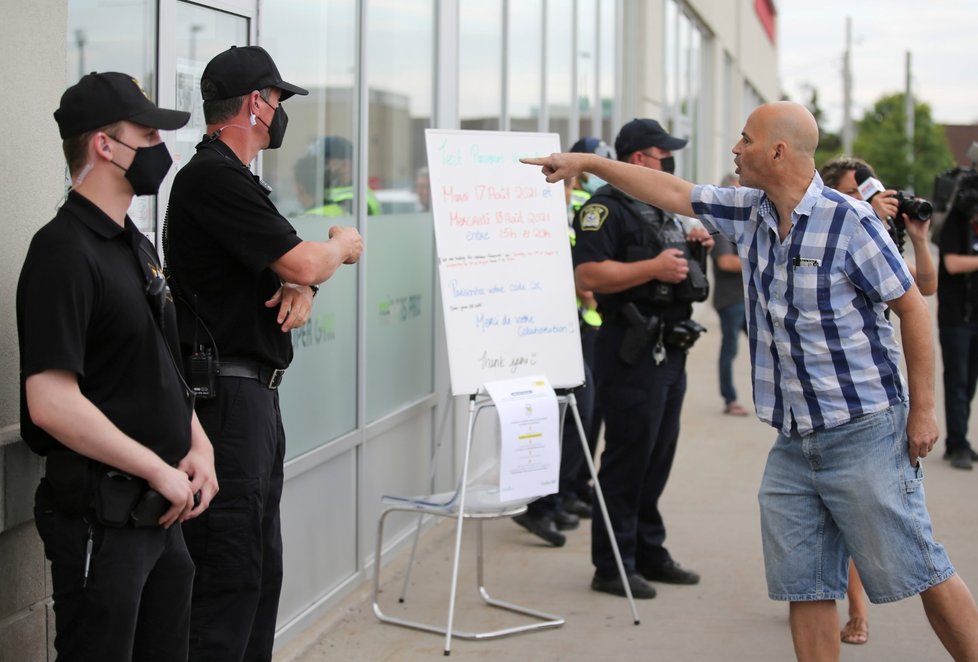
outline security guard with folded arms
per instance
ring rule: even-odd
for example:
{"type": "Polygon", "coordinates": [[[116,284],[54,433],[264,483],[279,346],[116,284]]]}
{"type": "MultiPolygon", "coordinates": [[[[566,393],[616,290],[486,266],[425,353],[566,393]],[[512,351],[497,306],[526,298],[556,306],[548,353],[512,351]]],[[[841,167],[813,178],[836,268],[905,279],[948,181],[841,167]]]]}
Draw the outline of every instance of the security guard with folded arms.
{"type": "MultiPolygon", "coordinates": [[[[647,581],[681,584],[697,584],[699,575],[676,564],[664,546],[665,528],[658,504],[671,469],[679,433],[680,412],[686,388],[685,355],[704,329],[691,319],[692,302],[706,300],[709,287],[704,274],[705,255],[714,240],[700,225],[686,231],[679,219],[607,185],[597,190],[575,218],[576,242],[573,253],[577,286],[595,292],[603,322],[598,336],[595,359],[597,396],[605,421],[605,447],[601,460],[599,477],[633,597],[641,599],[655,598],[656,590],[647,581]]],[[[656,120],[635,118],[622,128],[614,144],[618,160],[667,172],[675,170],[672,152],[686,146],[686,139],[670,136],[656,120]]],[[[593,590],[625,596],[603,520],[593,519],[592,534],[593,590]]]]}

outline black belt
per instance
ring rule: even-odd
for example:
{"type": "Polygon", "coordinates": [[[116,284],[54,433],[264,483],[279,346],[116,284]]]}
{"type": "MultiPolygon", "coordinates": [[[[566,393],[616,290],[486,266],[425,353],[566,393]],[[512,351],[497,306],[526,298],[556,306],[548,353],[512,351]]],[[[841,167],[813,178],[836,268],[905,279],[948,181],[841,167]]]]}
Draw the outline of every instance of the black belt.
{"type": "Polygon", "coordinates": [[[220,360],[218,371],[218,377],[231,377],[253,379],[258,381],[270,390],[276,390],[281,383],[286,369],[273,368],[253,361],[239,360],[220,360]]]}

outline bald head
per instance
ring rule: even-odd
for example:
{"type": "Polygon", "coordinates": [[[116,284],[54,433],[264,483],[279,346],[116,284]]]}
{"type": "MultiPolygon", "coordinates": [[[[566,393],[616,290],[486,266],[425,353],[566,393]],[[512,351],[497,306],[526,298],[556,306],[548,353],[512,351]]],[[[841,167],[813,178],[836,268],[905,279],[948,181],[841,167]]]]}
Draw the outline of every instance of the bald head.
{"type": "Polygon", "coordinates": [[[735,161],[742,184],[765,190],[770,195],[778,189],[796,192],[810,183],[814,167],[814,153],[818,143],[818,126],[812,114],[801,104],[783,101],[761,105],[750,114],[744,128],[741,139],[733,149],[735,161]]]}
{"type": "Polygon", "coordinates": [[[771,142],[783,141],[800,155],[811,158],[814,154],[818,144],[818,128],[816,120],[810,111],[802,105],[794,102],[786,101],[780,101],[762,106],[757,110],[765,113],[769,132],[768,137],[771,142]]]}

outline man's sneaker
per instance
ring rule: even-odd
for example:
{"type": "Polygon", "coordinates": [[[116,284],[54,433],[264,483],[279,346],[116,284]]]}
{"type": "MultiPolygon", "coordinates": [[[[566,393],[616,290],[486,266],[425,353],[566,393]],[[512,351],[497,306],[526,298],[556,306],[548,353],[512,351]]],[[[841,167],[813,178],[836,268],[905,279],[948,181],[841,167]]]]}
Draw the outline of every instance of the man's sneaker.
{"type": "MultiPolygon", "coordinates": [[[[616,574],[613,578],[603,579],[596,575],[592,578],[591,589],[598,592],[602,592],[621,597],[626,597],[626,593],[620,576],[616,574]]],[[[628,582],[632,595],[633,599],[651,599],[656,597],[656,589],[646,582],[641,575],[635,573],[628,575],[628,582]]]]}
{"type": "Polygon", "coordinates": [[[561,508],[559,508],[555,511],[554,518],[554,522],[557,530],[561,531],[578,529],[580,522],[580,517],[573,513],[568,512],[561,508]]]}
{"type": "Polygon", "coordinates": [[[550,544],[556,547],[562,547],[566,542],[566,537],[557,530],[554,520],[549,517],[535,517],[525,513],[512,517],[514,521],[538,537],[550,544]]]}
{"type": "Polygon", "coordinates": [[[965,470],[972,470],[973,466],[973,461],[970,449],[966,448],[962,448],[953,452],[950,458],[950,463],[952,467],[965,470]]]}
{"type": "Polygon", "coordinates": [[[646,580],[664,583],[683,585],[694,585],[700,582],[700,576],[696,572],[682,568],[678,563],[671,559],[664,563],[653,565],[645,565],[640,568],[641,574],[646,580]]]}

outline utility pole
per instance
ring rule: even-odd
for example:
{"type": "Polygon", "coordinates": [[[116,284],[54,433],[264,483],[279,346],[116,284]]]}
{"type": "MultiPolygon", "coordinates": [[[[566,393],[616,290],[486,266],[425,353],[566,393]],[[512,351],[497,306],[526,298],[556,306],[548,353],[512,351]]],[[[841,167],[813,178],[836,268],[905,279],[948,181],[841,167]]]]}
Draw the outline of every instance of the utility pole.
{"type": "Polygon", "coordinates": [[[843,63],[843,113],[842,142],[843,152],[848,155],[852,154],[853,136],[852,113],[852,82],[851,59],[851,16],[846,16],[846,44],[843,63]]]}
{"type": "Polygon", "coordinates": [[[907,143],[908,185],[909,192],[913,193],[915,184],[913,176],[914,152],[915,122],[915,107],[912,89],[911,56],[911,51],[906,51],[906,80],[905,103],[905,131],[907,143]]]}
{"type": "Polygon", "coordinates": [[[79,80],[87,73],[85,62],[85,47],[87,40],[86,32],[81,28],[75,29],[75,36],[78,53],[78,78],[79,80]]]}

